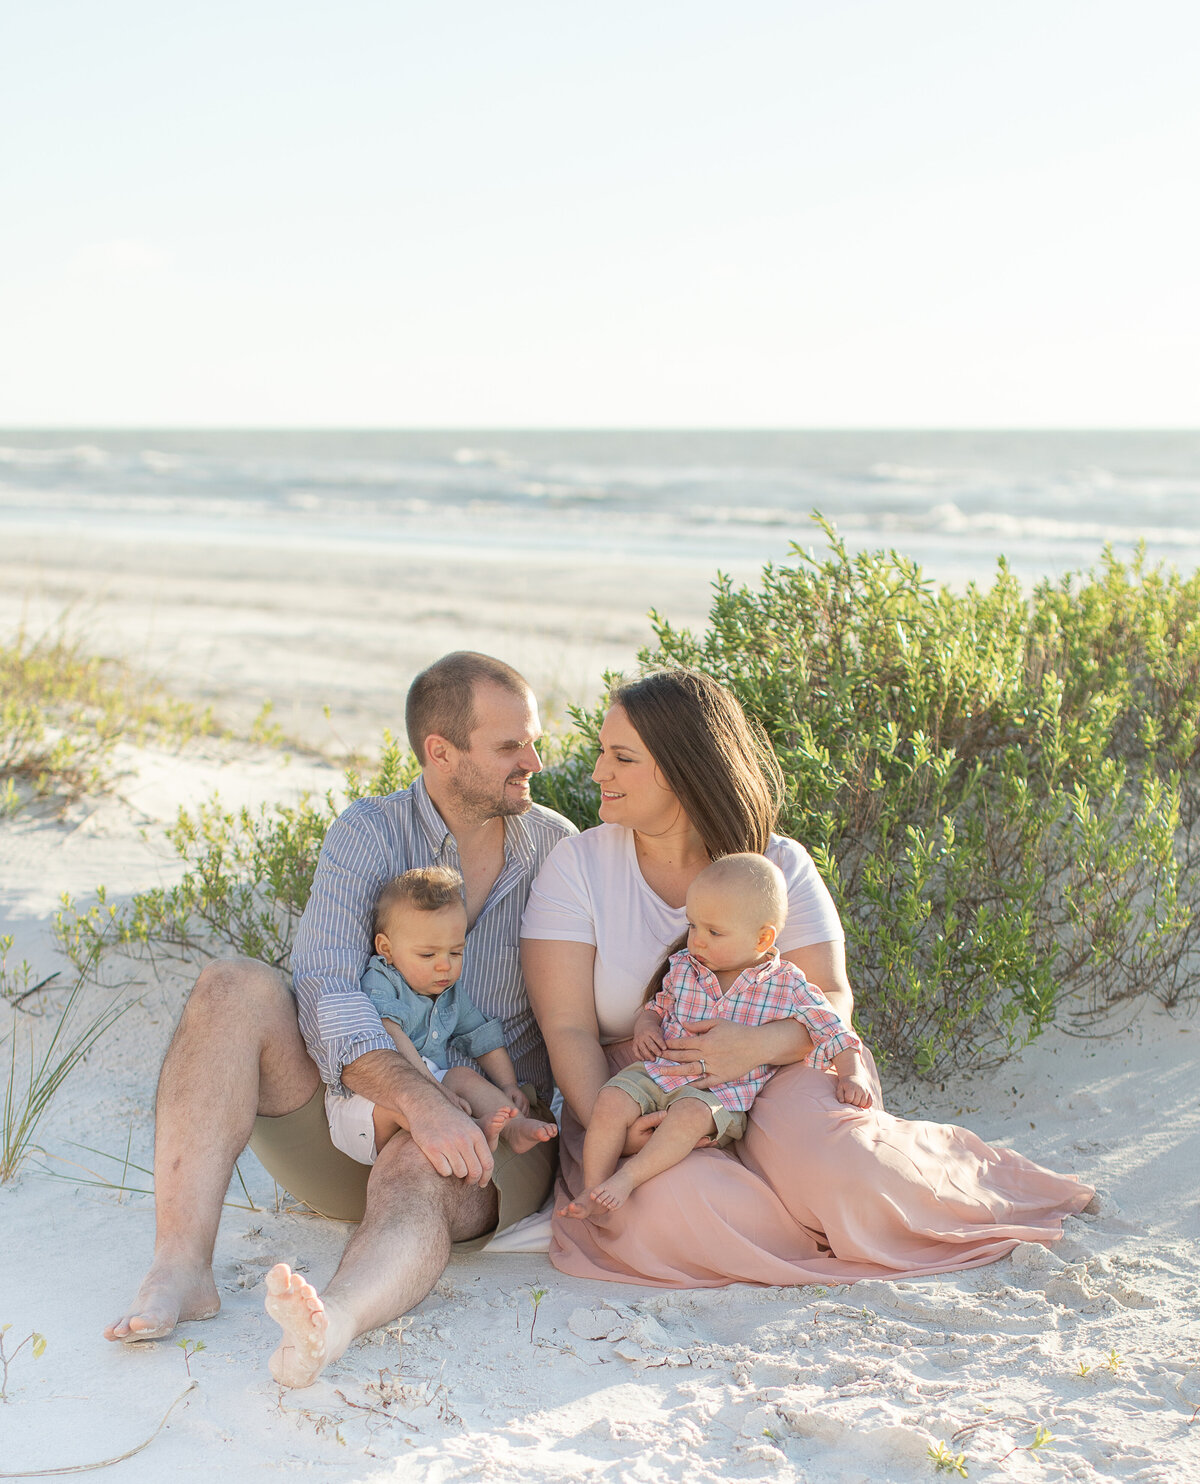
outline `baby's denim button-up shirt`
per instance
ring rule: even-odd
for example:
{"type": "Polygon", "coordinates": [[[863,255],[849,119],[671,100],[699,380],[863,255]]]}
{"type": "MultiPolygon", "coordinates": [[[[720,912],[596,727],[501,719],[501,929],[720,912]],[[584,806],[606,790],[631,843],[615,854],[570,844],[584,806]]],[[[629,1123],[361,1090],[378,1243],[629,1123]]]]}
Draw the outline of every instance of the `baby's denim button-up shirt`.
{"type": "Polygon", "coordinates": [[[446,1051],[449,1046],[461,1054],[475,1058],[505,1047],[503,1023],[497,1019],[487,1020],[464,991],[455,984],[436,996],[421,995],[412,990],[400,973],[380,956],[372,956],[360,984],[381,1018],[398,1024],[420,1054],[441,1067],[447,1066],[446,1051]]]}

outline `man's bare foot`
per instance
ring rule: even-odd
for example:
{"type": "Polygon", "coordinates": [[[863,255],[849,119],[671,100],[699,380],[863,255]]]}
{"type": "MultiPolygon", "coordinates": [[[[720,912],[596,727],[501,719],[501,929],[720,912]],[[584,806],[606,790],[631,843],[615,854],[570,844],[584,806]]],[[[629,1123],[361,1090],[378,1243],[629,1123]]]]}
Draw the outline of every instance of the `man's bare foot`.
{"type": "Polygon", "coordinates": [[[285,1264],[277,1264],[266,1276],[267,1296],[265,1302],[266,1313],[283,1329],[283,1341],[269,1359],[269,1367],[276,1381],[288,1387],[307,1387],[315,1381],[326,1363],[328,1320],[323,1303],[314,1288],[285,1264]]]}
{"type": "Polygon", "coordinates": [[[635,1186],[622,1172],[616,1172],[605,1181],[585,1192],[582,1196],[559,1209],[556,1214],[575,1218],[602,1221],[625,1203],[635,1186]]]}
{"type": "Polygon", "coordinates": [[[498,1109],[489,1117],[481,1117],[476,1120],[487,1141],[488,1148],[494,1152],[507,1124],[519,1116],[516,1107],[506,1106],[498,1109]]]}
{"type": "Polygon", "coordinates": [[[189,1263],[176,1263],[163,1260],[152,1263],[133,1303],[123,1316],[104,1330],[105,1339],[129,1343],[159,1339],[169,1334],[177,1323],[209,1319],[220,1311],[220,1301],[209,1266],[189,1263]]]}
{"type": "Polygon", "coordinates": [[[558,1130],[555,1124],[517,1114],[503,1125],[500,1131],[500,1137],[518,1154],[525,1153],[539,1143],[545,1142],[557,1136],[558,1130]]]}

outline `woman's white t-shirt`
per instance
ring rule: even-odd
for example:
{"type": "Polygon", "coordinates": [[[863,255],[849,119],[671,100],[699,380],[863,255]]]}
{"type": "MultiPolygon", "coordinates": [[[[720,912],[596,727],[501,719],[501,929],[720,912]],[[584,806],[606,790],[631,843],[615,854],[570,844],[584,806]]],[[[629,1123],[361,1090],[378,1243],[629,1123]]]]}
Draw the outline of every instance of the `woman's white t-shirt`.
{"type": "MultiPolygon", "coordinates": [[[[588,943],[596,947],[594,978],[597,1019],[602,1043],[626,1039],[642,1006],[646,983],[667,950],[686,929],[686,910],[669,906],[647,885],[637,861],[634,832],[616,824],[603,824],[561,841],[553,848],[532,886],[521,927],[522,938],[588,943]]],[[[777,944],[782,953],[817,943],[843,941],[844,935],[835,905],[808,852],[794,840],[772,835],[764,855],[780,868],[787,882],[789,915],[777,944]]]]}

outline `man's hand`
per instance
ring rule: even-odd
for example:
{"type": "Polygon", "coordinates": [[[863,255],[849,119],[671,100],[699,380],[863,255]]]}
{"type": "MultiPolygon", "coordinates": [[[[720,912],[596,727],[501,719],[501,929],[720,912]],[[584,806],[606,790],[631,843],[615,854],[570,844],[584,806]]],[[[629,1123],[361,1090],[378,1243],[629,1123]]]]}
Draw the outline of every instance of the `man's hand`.
{"type": "Polygon", "coordinates": [[[486,1187],[492,1177],[494,1160],[481,1129],[473,1120],[451,1104],[439,1088],[433,1096],[411,1096],[406,1101],[406,1116],[411,1136],[438,1175],[465,1179],[470,1184],[486,1187]]]}

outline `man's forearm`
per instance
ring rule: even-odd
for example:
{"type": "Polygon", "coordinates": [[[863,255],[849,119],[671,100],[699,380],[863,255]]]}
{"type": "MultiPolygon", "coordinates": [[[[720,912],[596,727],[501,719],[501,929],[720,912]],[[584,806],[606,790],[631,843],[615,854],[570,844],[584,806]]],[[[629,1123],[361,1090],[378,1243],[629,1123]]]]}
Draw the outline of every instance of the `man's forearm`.
{"type": "Polygon", "coordinates": [[[398,1051],[381,1049],[368,1052],[343,1067],[342,1082],[348,1088],[407,1122],[407,1105],[413,1098],[428,1097],[432,1089],[445,1101],[445,1095],[437,1082],[414,1066],[398,1051]]]}

